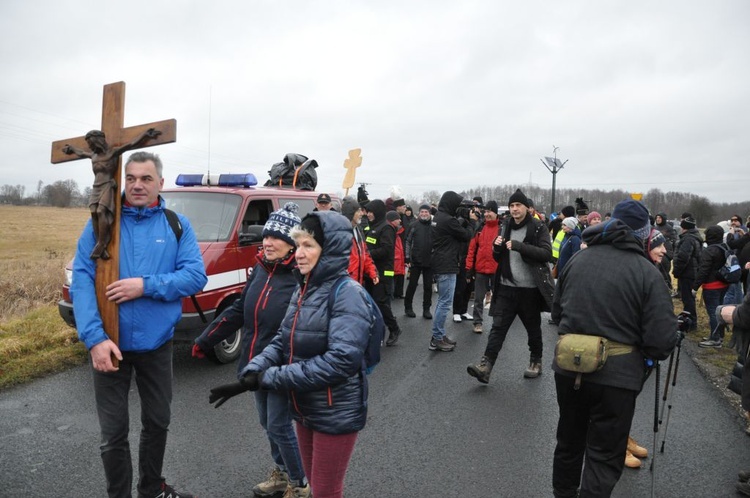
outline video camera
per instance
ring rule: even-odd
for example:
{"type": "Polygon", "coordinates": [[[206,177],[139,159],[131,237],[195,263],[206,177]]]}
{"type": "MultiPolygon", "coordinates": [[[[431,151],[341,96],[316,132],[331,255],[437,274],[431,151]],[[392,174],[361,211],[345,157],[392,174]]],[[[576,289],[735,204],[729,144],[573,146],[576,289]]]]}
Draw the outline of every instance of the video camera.
{"type": "Polygon", "coordinates": [[[470,214],[472,211],[476,213],[477,219],[481,219],[483,212],[484,206],[480,204],[477,204],[473,201],[467,200],[463,200],[460,204],[456,211],[456,218],[462,218],[468,220],[470,219],[470,214]]]}
{"type": "Polygon", "coordinates": [[[685,334],[689,331],[693,324],[693,317],[691,313],[687,311],[683,311],[677,316],[678,324],[678,340],[680,341],[684,338],[685,334]]]}

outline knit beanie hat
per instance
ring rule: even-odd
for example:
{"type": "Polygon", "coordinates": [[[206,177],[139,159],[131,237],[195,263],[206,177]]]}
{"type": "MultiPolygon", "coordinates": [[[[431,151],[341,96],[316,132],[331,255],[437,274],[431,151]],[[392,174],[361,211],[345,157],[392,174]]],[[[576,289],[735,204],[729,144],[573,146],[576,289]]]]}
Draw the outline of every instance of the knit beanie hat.
{"type": "Polygon", "coordinates": [[[307,232],[310,233],[321,248],[324,246],[324,238],[323,229],[319,217],[313,214],[309,214],[303,218],[300,227],[307,232]]]}
{"type": "Polygon", "coordinates": [[[510,205],[514,203],[520,203],[524,205],[528,208],[529,204],[528,198],[523,193],[519,188],[510,197],[508,204],[510,205]]]}
{"type": "Polygon", "coordinates": [[[687,230],[696,228],[696,222],[692,215],[688,215],[686,218],[681,221],[680,226],[682,228],[687,230]]]}
{"type": "Polygon", "coordinates": [[[602,219],[601,215],[597,212],[595,211],[591,211],[587,216],[587,222],[590,226],[592,219],[597,218],[602,219]]]}
{"type": "Polygon", "coordinates": [[[562,208],[561,213],[562,214],[566,217],[570,217],[575,216],[575,209],[573,206],[569,205],[562,208]]]}
{"type": "Polygon", "coordinates": [[[386,214],[386,219],[389,223],[396,220],[400,220],[400,216],[398,212],[394,211],[388,211],[386,214]]]}
{"type": "Polygon", "coordinates": [[[430,211],[431,207],[429,204],[422,204],[419,206],[419,210],[425,210],[430,211]]]}
{"type": "Polygon", "coordinates": [[[299,207],[296,203],[288,202],[282,208],[271,213],[262,231],[262,237],[271,236],[283,240],[292,246],[296,246],[290,235],[292,228],[300,224],[300,218],[297,214],[299,207]]]}
{"type": "Polygon", "coordinates": [[[489,201],[488,201],[485,207],[485,209],[490,211],[496,214],[498,214],[498,209],[499,209],[497,201],[491,200],[489,201]]]}
{"type": "Polygon", "coordinates": [[[649,210],[641,202],[631,199],[627,199],[617,204],[613,210],[612,217],[622,221],[632,229],[637,238],[644,241],[648,236],[650,232],[649,210]]]}
{"type": "Polygon", "coordinates": [[[647,247],[647,252],[664,244],[665,244],[666,240],[663,234],[659,230],[655,229],[651,229],[648,240],[647,247]]]}
{"type": "Polygon", "coordinates": [[[574,217],[566,217],[566,218],[562,220],[562,224],[573,230],[577,227],[578,223],[574,217]]]}
{"type": "Polygon", "coordinates": [[[351,221],[353,220],[354,215],[360,208],[360,206],[354,198],[349,195],[342,200],[341,210],[341,214],[351,221]]]}

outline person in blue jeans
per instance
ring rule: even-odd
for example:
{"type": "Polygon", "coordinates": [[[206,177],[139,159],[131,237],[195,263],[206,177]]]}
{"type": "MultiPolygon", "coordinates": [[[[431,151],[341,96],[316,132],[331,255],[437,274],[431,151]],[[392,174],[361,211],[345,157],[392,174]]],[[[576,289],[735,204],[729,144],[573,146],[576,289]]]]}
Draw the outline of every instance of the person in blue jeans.
{"type": "MultiPolygon", "coordinates": [[[[295,244],[290,235],[292,229],[300,224],[297,204],[288,201],[280,210],[271,213],[262,231],[263,243],[252,272],[243,290],[242,296],[216,318],[195,341],[193,356],[198,357],[213,356],[213,348],[241,328],[241,352],[238,364],[238,373],[273,340],[278,331],[298,282],[293,272],[297,267],[295,256],[295,244]]],[[[272,391],[258,390],[254,395],[260,423],[266,432],[269,440],[274,466],[268,479],[253,487],[254,494],[259,497],[275,496],[283,492],[295,497],[310,497],[310,489],[302,464],[298,442],[294,432],[287,393],[283,391],[272,391]]]]}
{"type": "Polygon", "coordinates": [[[715,312],[717,307],[722,304],[729,285],[719,277],[718,271],[724,264],[726,258],[722,244],[724,233],[723,229],[718,225],[714,225],[707,228],[704,235],[707,246],[702,251],[693,289],[695,291],[702,287],[703,299],[709,319],[710,329],[708,337],[698,345],[702,347],[721,347],[725,329],[717,327],[718,323],[715,312]]]}
{"type": "Polygon", "coordinates": [[[438,297],[432,327],[432,335],[429,345],[429,350],[433,351],[450,352],[455,348],[456,343],[445,334],[445,321],[452,308],[457,275],[460,271],[461,251],[473,236],[478,215],[476,211],[467,207],[459,210],[464,197],[453,191],[446,191],[441,197],[437,210],[432,222],[432,266],[434,278],[438,288],[438,297]]]}

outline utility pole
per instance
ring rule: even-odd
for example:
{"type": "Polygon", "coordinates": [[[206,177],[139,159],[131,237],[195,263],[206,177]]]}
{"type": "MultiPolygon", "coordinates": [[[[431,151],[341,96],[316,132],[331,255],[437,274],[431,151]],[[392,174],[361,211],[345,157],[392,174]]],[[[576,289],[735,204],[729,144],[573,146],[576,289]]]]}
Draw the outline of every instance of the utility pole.
{"type": "Polygon", "coordinates": [[[556,181],[556,175],[564,166],[568,161],[562,162],[555,156],[559,147],[553,146],[553,157],[549,157],[545,156],[543,160],[541,160],[544,165],[552,174],[552,188],[551,199],[550,216],[555,212],[555,203],[556,181]]]}

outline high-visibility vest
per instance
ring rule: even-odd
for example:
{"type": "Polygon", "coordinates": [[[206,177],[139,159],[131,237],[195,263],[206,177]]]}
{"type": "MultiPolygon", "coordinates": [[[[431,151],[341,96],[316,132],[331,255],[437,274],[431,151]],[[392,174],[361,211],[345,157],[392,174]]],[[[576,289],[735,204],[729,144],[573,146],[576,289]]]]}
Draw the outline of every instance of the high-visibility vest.
{"type": "Polygon", "coordinates": [[[565,235],[565,233],[561,228],[555,238],[552,244],[552,255],[555,260],[559,258],[559,254],[562,241],[565,235]]]}

